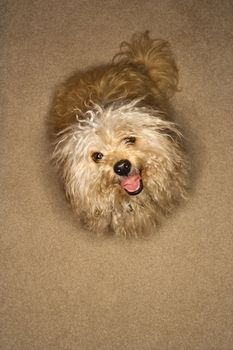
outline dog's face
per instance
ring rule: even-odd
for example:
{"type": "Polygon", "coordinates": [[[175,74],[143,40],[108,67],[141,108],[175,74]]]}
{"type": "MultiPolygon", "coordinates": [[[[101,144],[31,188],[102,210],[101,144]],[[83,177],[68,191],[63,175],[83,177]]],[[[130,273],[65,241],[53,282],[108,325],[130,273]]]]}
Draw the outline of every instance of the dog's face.
{"type": "Polygon", "coordinates": [[[109,211],[118,205],[137,201],[144,203],[159,200],[160,195],[164,198],[164,191],[169,194],[173,180],[173,175],[182,162],[182,156],[175,140],[180,136],[174,124],[160,119],[161,113],[139,107],[134,102],[120,107],[114,106],[109,107],[104,110],[99,107],[93,112],[87,112],[84,119],[78,121],[77,125],[67,128],[58,139],[54,154],[54,158],[61,164],[67,194],[75,207],[84,207],[93,208],[93,212],[104,210],[109,211]]]}

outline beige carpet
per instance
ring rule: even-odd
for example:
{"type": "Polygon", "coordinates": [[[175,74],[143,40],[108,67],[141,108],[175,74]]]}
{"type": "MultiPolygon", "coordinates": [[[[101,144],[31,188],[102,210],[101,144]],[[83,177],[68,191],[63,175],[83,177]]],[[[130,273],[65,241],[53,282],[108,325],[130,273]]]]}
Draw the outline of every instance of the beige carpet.
{"type": "Polygon", "coordinates": [[[0,350],[229,350],[233,349],[233,292],[232,255],[233,193],[232,189],[233,119],[232,101],[233,91],[233,2],[229,1],[115,0],[69,1],[41,0],[1,1],[1,126],[0,130],[1,258],[1,325],[0,350]],[[126,241],[110,238],[96,238],[80,229],[48,164],[48,154],[44,121],[54,86],[76,69],[110,60],[121,41],[129,39],[133,32],[149,29],[153,36],[168,39],[174,48],[180,70],[182,91],[173,99],[177,120],[185,131],[193,165],[193,188],[189,202],[175,213],[149,241],[126,241]]]}

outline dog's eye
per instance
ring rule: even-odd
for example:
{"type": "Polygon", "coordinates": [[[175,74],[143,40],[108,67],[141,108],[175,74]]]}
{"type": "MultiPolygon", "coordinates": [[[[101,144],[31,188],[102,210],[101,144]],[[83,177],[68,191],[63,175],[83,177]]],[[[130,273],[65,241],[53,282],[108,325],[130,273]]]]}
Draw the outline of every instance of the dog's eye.
{"type": "Polygon", "coordinates": [[[124,140],[125,144],[130,144],[128,145],[135,144],[136,140],[136,137],[132,136],[130,137],[126,137],[124,140]]]}
{"type": "Polygon", "coordinates": [[[94,152],[92,155],[92,159],[96,162],[100,161],[103,157],[103,154],[100,152],[94,152]]]}

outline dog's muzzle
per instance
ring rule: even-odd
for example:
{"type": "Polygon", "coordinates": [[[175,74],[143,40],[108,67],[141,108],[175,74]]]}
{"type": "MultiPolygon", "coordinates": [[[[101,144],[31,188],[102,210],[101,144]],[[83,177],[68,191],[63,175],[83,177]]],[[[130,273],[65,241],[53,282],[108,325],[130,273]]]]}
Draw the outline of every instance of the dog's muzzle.
{"type": "Polygon", "coordinates": [[[130,161],[126,159],[123,159],[119,161],[113,166],[114,172],[123,178],[119,181],[121,186],[129,195],[135,195],[139,194],[142,190],[143,188],[143,184],[141,176],[139,172],[140,171],[132,171],[132,165],[130,161]]]}

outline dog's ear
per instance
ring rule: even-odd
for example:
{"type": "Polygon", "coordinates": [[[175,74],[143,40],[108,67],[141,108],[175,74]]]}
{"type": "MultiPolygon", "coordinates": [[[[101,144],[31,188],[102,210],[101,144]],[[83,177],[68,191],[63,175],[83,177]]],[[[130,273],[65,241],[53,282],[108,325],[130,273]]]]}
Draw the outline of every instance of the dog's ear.
{"type": "Polygon", "coordinates": [[[133,63],[141,67],[142,73],[146,73],[160,92],[167,97],[171,97],[177,89],[178,79],[178,70],[169,44],[167,41],[158,39],[151,39],[147,30],[146,32],[133,35],[130,43],[124,42],[122,43],[120,52],[114,56],[114,61],[122,62],[133,63]]]}

